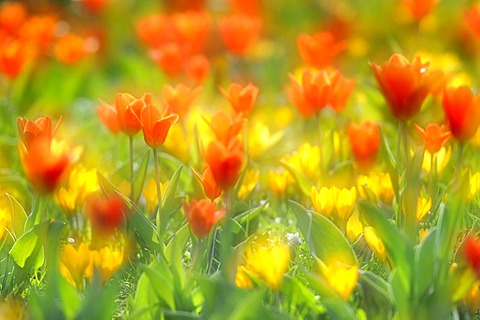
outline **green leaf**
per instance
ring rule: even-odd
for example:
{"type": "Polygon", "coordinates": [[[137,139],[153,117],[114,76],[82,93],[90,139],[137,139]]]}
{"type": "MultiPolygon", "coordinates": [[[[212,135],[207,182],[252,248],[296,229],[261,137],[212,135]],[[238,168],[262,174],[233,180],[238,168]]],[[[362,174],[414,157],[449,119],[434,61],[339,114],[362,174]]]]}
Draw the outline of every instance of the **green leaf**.
{"type": "Polygon", "coordinates": [[[145,274],[148,278],[159,300],[159,302],[164,304],[170,308],[170,309],[175,310],[174,286],[173,281],[173,277],[166,262],[163,258],[160,258],[155,261],[149,266],[144,266],[143,269],[145,274]]]}
{"type": "Polygon", "coordinates": [[[290,206],[295,214],[297,220],[297,224],[310,249],[313,256],[328,265],[339,262],[351,266],[358,265],[356,256],[348,241],[340,230],[336,227],[334,223],[324,216],[315,212],[308,210],[298,203],[294,201],[289,201],[290,206]]]}
{"type": "Polygon", "coordinates": [[[250,221],[255,218],[261,213],[268,203],[268,201],[264,201],[261,205],[243,212],[235,216],[234,218],[238,223],[242,224],[247,222],[250,221]]]}
{"type": "Polygon", "coordinates": [[[175,194],[181,173],[182,173],[183,165],[180,165],[173,174],[170,179],[163,201],[162,205],[164,214],[168,216],[173,213],[177,212],[180,202],[176,197],[175,199],[175,194]]]}
{"type": "Polygon", "coordinates": [[[414,272],[414,292],[415,300],[420,302],[419,304],[421,305],[420,299],[425,295],[430,288],[438,288],[438,282],[443,280],[434,276],[434,270],[438,270],[439,263],[448,263],[448,261],[443,262],[438,259],[435,250],[437,235],[438,231],[438,227],[433,227],[420,244],[415,249],[414,272]]]}
{"type": "Polygon", "coordinates": [[[294,178],[298,185],[299,185],[300,189],[305,195],[309,197],[310,196],[311,188],[313,184],[301,171],[291,164],[286,161],[282,160],[280,162],[294,178]]]}
{"type": "Polygon", "coordinates": [[[134,191],[135,193],[133,197],[134,202],[137,203],[142,193],[143,187],[145,182],[148,166],[150,156],[150,152],[147,152],[143,158],[139,169],[134,180],[134,191]]]}
{"type": "Polygon", "coordinates": [[[38,235],[35,231],[34,227],[22,235],[14,244],[9,253],[12,257],[16,264],[22,268],[25,266],[26,261],[32,254],[36,248],[38,239],[38,235]]]}
{"type": "Polygon", "coordinates": [[[379,276],[369,271],[360,270],[359,273],[358,290],[361,296],[361,306],[367,315],[367,319],[389,319],[393,316],[395,308],[394,298],[390,284],[379,276]]]}
{"type": "Polygon", "coordinates": [[[157,251],[161,249],[161,245],[158,240],[159,237],[155,225],[141,212],[135,212],[129,221],[132,223],[134,229],[145,244],[147,248],[153,251],[157,251]]]}

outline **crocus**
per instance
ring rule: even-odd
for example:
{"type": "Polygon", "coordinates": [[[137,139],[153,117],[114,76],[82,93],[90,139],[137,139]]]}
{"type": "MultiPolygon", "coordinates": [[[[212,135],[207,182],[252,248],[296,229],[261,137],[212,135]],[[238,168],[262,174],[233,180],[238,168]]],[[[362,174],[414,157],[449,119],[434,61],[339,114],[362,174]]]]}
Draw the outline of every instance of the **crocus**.
{"type": "Polygon", "coordinates": [[[225,214],[225,210],[218,210],[216,204],[206,199],[199,200],[201,201],[192,200],[189,204],[184,201],[183,203],[184,211],[191,229],[194,234],[199,237],[203,238],[207,236],[212,228],[225,214]]]}
{"type": "Polygon", "coordinates": [[[258,88],[253,85],[252,83],[248,83],[245,87],[237,83],[232,83],[227,91],[220,87],[220,90],[223,95],[228,101],[236,113],[239,114],[248,115],[252,109],[256,101],[258,94],[258,88]]]}
{"type": "Polygon", "coordinates": [[[452,135],[458,140],[463,142],[469,140],[475,135],[480,123],[480,95],[474,96],[471,90],[465,86],[459,87],[449,87],[444,90],[443,99],[443,107],[452,135]]]}
{"type": "Polygon", "coordinates": [[[236,183],[239,177],[241,167],[243,163],[244,156],[241,143],[238,139],[232,139],[228,145],[226,145],[216,140],[212,141],[209,145],[205,155],[205,160],[211,170],[216,183],[221,189],[226,190],[232,188],[236,183]]]}
{"type": "Polygon", "coordinates": [[[348,129],[349,140],[356,163],[362,168],[367,168],[373,165],[376,159],[380,144],[380,130],[378,124],[372,122],[367,120],[359,124],[351,124],[348,129]]]}
{"type": "Polygon", "coordinates": [[[210,168],[208,164],[204,164],[203,170],[202,175],[201,175],[194,170],[192,170],[195,175],[201,183],[203,187],[205,195],[213,202],[214,201],[222,194],[222,189],[220,189],[215,181],[214,177],[210,168]]]}
{"type": "Polygon", "coordinates": [[[180,119],[185,118],[194,99],[200,94],[201,90],[200,86],[194,87],[196,88],[191,88],[183,84],[179,84],[174,86],[167,84],[163,88],[162,93],[163,101],[169,108],[171,112],[178,115],[180,119]]]}
{"type": "Polygon", "coordinates": [[[468,264],[473,270],[477,275],[477,277],[480,277],[480,241],[474,237],[472,236],[468,236],[465,241],[465,254],[466,260],[468,264]]]}
{"type": "Polygon", "coordinates": [[[428,69],[429,63],[422,63],[418,55],[411,64],[402,54],[393,54],[387,63],[382,66],[370,63],[371,68],[372,68],[378,84],[383,95],[388,104],[393,116],[400,120],[405,121],[409,120],[418,113],[425,99],[431,92],[433,87],[439,78],[439,72],[430,72],[428,69]]]}
{"type": "Polygon", "coordinates": [[[87,206],[86,211],[94,230],[106,235],[110,234],[118,228],[120,227],[124,220],[126,211],[127,211],[126,205],[123,200],[119,195],[114,194],[106,197],[103,197],[96,195],[91,196],[87,201],[87,206]]]}
{"type": "Polygon", "coordinates": [[[228,17],[224,17],[219,20],[219,28],[221,37],[225,45],[230,52],[236,55],[241,56],[245,54],[254,44],[259,36],[261,28],[261,23],[260,18],[241,14],[235,14],[228,17]]]}
{"type": "Polygon", "coordinates": [[[178,119],[178,115],[172,113],[166,108],[163,113],[155,106],[151,104],[149,104],[143,108],[141,114],[141,123],[144,136],[145,143],[150,147],[154,149],[162,145],[165,141],[169,131],[178,119]]]}
{"type": "Polygon", "coordinates": [[[90,251],[88,245],[82,242],[77,248],[71,244],[66,244],[63,249],[60,259],[60,272],[64,277],[71,285],[76,287],[83,288],[83,280],[86,272],[91,262],[90,255],[90,251]]]}
{"type": "Polygon", "coordinates": [[[438,152],[443,146],[447,140],[451,137],[451,133],[448,131],[444,125],[439,126],[436,124],[429,124],[423,129],[418,125],[414,125],[424,141],[425,148],[430,154],[434,154],[438,152]]]}
{"type": "Polygon", "coordinates": [[[427,16],[436,5],[438,1],[439,0],[402,0],[402,3],[407,9],[414,18],[418,21],[427,16]]]}
{"type": "Polygon", "coordinates": [[[312,36],[305,34],[301,34],[297,39],[298,48],[301,56],[305,63],[313,67],[320,69],[330,66],[334,58],[340,53],[345,50],[347,46],[345,41],[337,41],[332,33],[328,32],[319,32],[312,36]]]}
{"type": "Polygon", "coordinates": [[[53,138],[61,123],[61,118],[53,128],[52,120],[47,116],[45,117],[40,117],[33,121],[26,118],[22,117],[17,118],[17,126],[19,133],[21,139],[27,150],[28,150],[33,141],[40,139],[45,139],[49,148],[53,138]]]}

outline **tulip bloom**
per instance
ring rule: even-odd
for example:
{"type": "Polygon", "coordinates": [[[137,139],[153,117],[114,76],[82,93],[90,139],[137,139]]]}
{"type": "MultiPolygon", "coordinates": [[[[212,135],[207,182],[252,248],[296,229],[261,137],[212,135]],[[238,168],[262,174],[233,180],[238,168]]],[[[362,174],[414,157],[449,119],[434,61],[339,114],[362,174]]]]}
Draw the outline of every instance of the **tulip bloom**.
{"type": "Polygon", "coordinates": [[[345,107],[354,85],[354,80],[347,80],[336,70],[325,70],[314,73],[309,70],[305,70],[302,75],[301,84],[291,75],[292,86],[288,93],[291,100],[303,116],[307,117],[312,116],[327,106],[331,106],[334,110],[338,112],[342,111],[345,107]]]}
{"type": "Polygon", "coordinates": [[[439,72],[430,72],[428,69],[429,63],[422,63],[418,56],[411,64],[402,54],[393,54],[388,62],[381,66],[371,63],[370,64],[382,93],[389,106],[393,116],[402,121],[406,121],[410,119],[418,113],[425,99],[431,92],[433,87],[437,82],[439,78],[439,72]]]}
{"type": "Polygon", "coordinates": [[[480,37],[480,6],[476,5],[477,6],[472,7],[466,15],[465,14],[464,20],[468,27],[474,32],[477,37],[480,37]]]}
{"type": "Polygon", "coordinates": [[[18,29],[24,22],[27,17],[27,11],[24,4],[18,1],[13,2],[7,1],[9,2],[3,2],[0,7],[0,28],[5,30],[12,34],[16,32],[18,29]]]}
{"type": "Polygon", "coordinates": [[[0,46],[0,72],[9,78],[12,79],[16,78],[22,71],[25,65],[30,57],[29,48],[26,43],[19,40],[13,40],[11,41],[4,41],[0,46]]]}
{"type": "Polygon", "coordinates": [[[151,104],[151,94],[145,94],[142,98],[138,99],[127,93],[117,93],[115,99],[114,108],[102,100],[100,100],[101,105],[97,111],[101,121],[113,132],[120,130],[129,136],[133,136],[141,130],[142,126],[140,119],[142,110],[144,106],[151,104]]]}
{"type": "Polygon", "coordinates": [[[165,15],[151,15],[139,21],[136,25],[136,32],[138,37],[143,44],[151,48],[158,48],[167,42],[172,40],[171,36],[173,31],[172,23],[169,17],[165,15]]]}
{"type": "Polygon", "coordinates": [[[414,18],[418,21],[427,16],[436,5],[438,1],[439,0],[402,0],[402,3],[407,9],[414,18]]]}
{"type": "Polygon", "coordinates": [[[178,119],[178,115],[170,113],[168,109],[167,109],[162,113],[158,108],[151,104],[149,104],[142,109],[141,116],[141,123],[145,141],[148,146],[155,149],[164,143],[167,136],[172,126],[176,123],[178,119]]]}
{"type": "Polygon", "coordinates": [[[458,140],[463,142],[469,140],[475,135],[480,123],[480,95],[474,96],[470,89],[465,86],[456,88],[450,87],[444,90],[443,101],[443,106],[446,118],[447,118],[452,135],[458,140]]]}
{"type": "Polygon", "coordinates": [[[347,48],[346,41],[336,41],[333,34],[329,32],[320,32],[310,36],[306,34],[301,34],[297,39],[298,48],[303,61],[310,66],[320,69],[330,66],[333,60],[336,56],[347,48]]]}
{"type": "Polygon", "coordinates": [[[380,144],[380,130],[378,124],[372,122],[367,120],[359,124],[351,124],[348,129],[349,140],[355,160],[360,167],[365,168],[371,167],[374,163],[376,159],[380,144]]]}
{"type": "Polygon", "coordinates": [[[231,16],[222,18],[219,21],[219,26],[220,34],[225,45],[230,52],[236,55],[241,56],[245,54],[254,44],[259,36],[261,28],[261,22],[259,18],[240,14],[236,14],[231,16]]]}
{"type": "Polygon", "coordinates": [[[225,210],[218,210],[216,204],[205,199],[198,201],[192,199],[189,205],[184,201],[183,203],[184,211],[191,229],[194,234],[198,237],[202,238],[207,237],[211,230],[214,225],[225,215],[225,210]]]}
{"type": "Polygon", "coordinates": [[[118,228],[120,227],[124,220],[127,208],[122,198],[118,195],[114,194],[107,197],[93,196],[88,199],[86,211],[94,230],[106,234],[110,234],[118,228]]]}
{"type": "Polygon", "coordinates": [[[472,236],[468,236],[466,240],[465,241],[465,254],[466,260],[468,264],[473,270],[477,275],[477,277],[480,277],[480,243],[476,238],[472,236]]]}
{"type": "Polygon", "coordinates": [[[248,120],[239,115],[232,117],[222,111],[218,111],[212,118],[209,124],[217,140],[225,145],[227,145],[230,141],[238,136],[248,120]]]}
{"type": "Polygon", "coordinates": [[[451,137],[451,132],[447,131],[444,125],[439,126],[436,124],[430,124],[424,129],[417,125],[415,125],[417,130],[420,134],[424,142],[425,148],[430,154],[434,154],[438,152],[443,146],[447,140],[451,137]]]}
{"type": "Polygon", "coordinates": [[[96,15],[100,14],[105,8],[108,4],[110,0],[80,0],[81,5],[82,5],[87,12],[91,14],[96,15]]]}
{"type": "Polygon", "coordinates": [[[215,181],[214,177],[210,168],[208,164],[204,164],[202,176],[194,170],[192,169],[193,172],[200,182],[202,183],[205,195],[213,202],[214,201],[222,194],[222,189],[219,188],[215,181]]]}
{"type": "Polygon", "coordinates": [[[61,123],[61,118],[58,123],[53,127],[51,119],[47,116],[48,117],[41,117],[33,121],[26,118],[22,117],[17,118],[17,126],[19,133],[21,139],[27,150],[29,149],[33,141],[41,139],[45,139],[47,143],[49,148],[52,140],[61,123]]]}
{"type": "Polygon", "coordinates": [[[182,72],[184,64],[186,57],[186,52],[184,47],[178,43],[174,42],[169,42],[149,52],[150,57],[165,74],[170,77],[174,77],[178,75],[182,72]]]}
{"type": "Polygon", "coordinates": [[[250,83],[243,88],[240,84],[232,83],[226,92],[222,87],[220,90],[223,95],[228,101],[234,110],[236,114],[248,115],[252,109],[256,101],[258,94],[258,88],[251,83],[250,83]]]}
{"type": "Polygon", "coordinates": [[[188,61],[185,66],[185,72],[189,78],[195,82],[195,83],[200,84],[204,82],[207,78],[210,70],[210,64],[207,58],[203,55],[193,55],[188,61]]]}
{"type": "Polygon", "coordinates": [[[244,156],[242,149],[241,142],[237,139],[232,139],[227,146],[220,142],[215,140],[210,143],[205,155],[205,160],[211,170],[216,183],[223,190],[231,189],[236,183],[239,177],[242,164],[243,164],[244,156]]]}
{"type": "Polygon", "coordinates": [[[206,12],[195,12],[192,11],[188,12],[184,12],[175,14],[170,18],[173,26],[173,30],[179,43],[188,47],[188,51],[191,53],[201,52],[203,49],[210,30],[211,22],[210,15],[206,12]]]}
{"type": "Polygon", "coordinates": [[[73,64],[79,61],[84,58],[87,54],[85,42],[85,39],[77,35],[73,34],[68,34],[57,41],[54,48],[54,52],[57,59],[63,63],[68,64],[73,64]]]}
{"type": "Polygon", "coordinates": [[[194,87],[196,88],[191,88],[183,84],[179,84],[174,87],[170,85],[166,84],[163,88],[162,93],[163,100],[164,102],[172,113],[177,114],[180,119],[185,118],[194,99],[200,94],[201,90],[200,86],[194,87]]]}
{"type": "Polygon", "coordinates": [[[91,258],[90,251],[88,245],[82,242],[76,249],[72,244],[68,244],[64,246],[63,251],[60,258],[60,264],[59,268],[62,275],[71,285],[79,288],[83,288],[83,283],[84,277],[88,267],[91,263],[91,258]]]}

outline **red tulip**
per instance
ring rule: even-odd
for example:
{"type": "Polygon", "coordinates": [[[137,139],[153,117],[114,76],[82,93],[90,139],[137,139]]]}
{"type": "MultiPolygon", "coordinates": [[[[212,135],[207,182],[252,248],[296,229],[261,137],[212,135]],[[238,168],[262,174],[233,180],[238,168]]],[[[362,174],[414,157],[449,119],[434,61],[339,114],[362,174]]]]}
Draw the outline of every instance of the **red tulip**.
{"type": "Polygon", "coordinates": [[[468,264],[473,270],[477,275],[477,277],[480,277],[480,243],[476,238],[472,236],[468,236],[466,240],[465,241],[465,252],[466,260],[468,264]]]}
{"type": "Polygon", "coordinates": [[[170,111],[178,115],[181,119],[185,118],[194,99],[200,94],[201,90],[200,86],[194,88],[190,88],[183,84],[179,84],[174,87],[167,84],[163,86],[162,95],[164,103],[168,106],[170,111]]]}
{"type": "Polygon", "coordinates": [[[406,7],[413,17],[418,21],[427,16],[436,5],[438,1],[439,0],[402,0],[402,4],[406,7]]]}
{"type": "Polygon", "coordinates": [[[259,18],[240,14],[236,14],[231,16],[222,18],[219,21],[219,27],[222,40],[229,51],[234,54],[240,56],[244,55],[254,44],[259,36],[261,28],[261,22],[259,18]]]}
{"type": "Polygon", "coordinates": [[[222,190],[226,190],[232,188],[237,182],[240,174],[240,170],[242,166],[244,157],[241,142],[236,138],[231,140],[227,146],[216,140],[212,141],[208,147],[205,156],[205,160],[210,168],[216,183],[222,190]]]}
{"type": "Polygon", "coordinates": [[[92,225],[92,227],[95,231],[106,234],[110,234],[121,226],[124,220],[127,208],[122,198],[118,195],[114,194],[107,197],[93,196],[87,200],[87,206],[86,211],[92,225]]]}
{"type": "Polygon", "coordinates": [[[362,168],[369,168],[374,164],[380,145],[380,132],[378,124],[372,122],[367,120],[359,124],[351,124],[348,129],[349,140],[356,163],[362,168]]]}
{"type": "Polygon", "coordinates": [[[225,210],[218,210],[216,204],[205,199],[199,201],[193,200],[188,205],[184,200],[183,204],[184,210],[191,229],[194,234],[199,237],[207,237],[209,234],[212,228],[225,214],[225,210]]]}
{"type": "Polygon", "coordinates": [[[196,171],[192,169],[193,172],[200,182],[202,183],[204,190],[205,195],[213,202],[214,201],[222,194],[222,190],[220,189],[215,181],[214,177],[210,168],[208,164],[205,164],[203,168],[203,172],[201,177],[196,171]]]}
{"type": "Polygon", "coordinates": [[[208,59],[203,55],[195,55],[190,57],[185,67],[185,71],[188,77],[196,83],[199,84],[203,83],[207,78],[209,73],[210,65],[208,59]]]}
{"type": "Polygon", "coordinates": [[[54,128],[51,120],[48,116],[46,117],[41,117],[33,121],[26,118],[22,117],[17,118],[17,126],[21,139],[24,144],[26,149],[29,150],[31,145],[35,140],[44,139],[50,149],[51,142],[53,138],[61,123],[61,118],[58,122],[54,128]]]}
{"type": "Polygon", "coordinates": [[[313,67],[320,69],[330,66],[335,57],[347,48],[346,41],[336,41],[333,34],[329,32],[320,32],[311,36],[304,34],[300,35],[297,40],[298,48],[301,56],[305,63],[313,67]]]}

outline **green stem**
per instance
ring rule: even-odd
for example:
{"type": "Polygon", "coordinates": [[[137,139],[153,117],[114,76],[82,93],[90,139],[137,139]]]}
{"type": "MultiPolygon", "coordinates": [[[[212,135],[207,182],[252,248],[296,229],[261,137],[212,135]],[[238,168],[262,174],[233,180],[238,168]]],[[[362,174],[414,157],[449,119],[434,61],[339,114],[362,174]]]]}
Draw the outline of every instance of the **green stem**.
{"type": "Polygon", "coordinates": [[[158,152],[157,148],[153,148],[153,157],[155,173],[155,181],[157,193],[158,208],[157,210],[156,221],[158,233],[161,240],[162,242],[163,240],[163,236],[166,228],[167,218],[168,217],[163,217],[163,211],[161,190],[160,183],[159,163],[158,158],[158,152]]]}
{"type": "Polygon", "coordinates": [[[462,167],[463,156],[465,143],[460,141],[458,155],[458,159],[456,164],[455,173],[455,178],[457,181],[457,182],[459,181],[462,167]]]}
{"type": "Polygon", "coordinates": [[[134,158],[133,152],[134,154],[133,145],[133,136],[130,135],[129,138],[129,143],[130,163],[130,195],[129,197],[133,204],[135,202],[134,199],[135,192],[134,191],[134,162],[133,158],[134,158]]]}
{"type": "Polygon", "coordinates": [[[222,231],[221,248],[220,255],[221,267],[221,271],[224,277],[229,281],[233,283],[235,278],[235,274],[232,267],[231,262],[233,248],[233,229],[234,225],[233,218],[233,212],[231,209],[231,190],[226,190],[224,193],[224,198],[225,208],[227,211],[225,218],[225,223],[222,231]]]}

